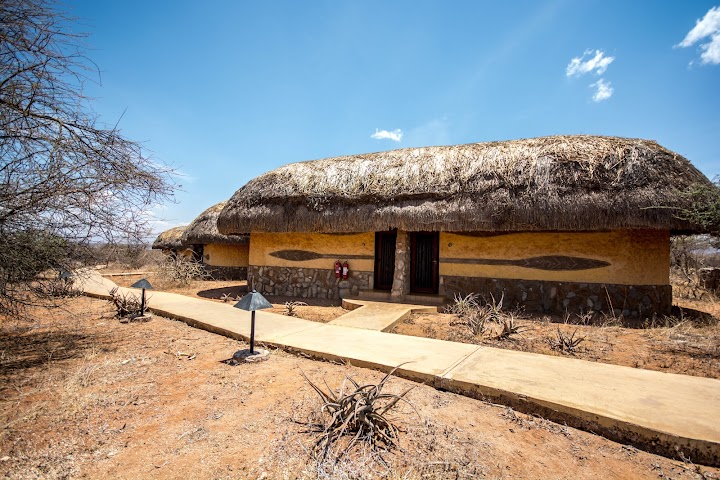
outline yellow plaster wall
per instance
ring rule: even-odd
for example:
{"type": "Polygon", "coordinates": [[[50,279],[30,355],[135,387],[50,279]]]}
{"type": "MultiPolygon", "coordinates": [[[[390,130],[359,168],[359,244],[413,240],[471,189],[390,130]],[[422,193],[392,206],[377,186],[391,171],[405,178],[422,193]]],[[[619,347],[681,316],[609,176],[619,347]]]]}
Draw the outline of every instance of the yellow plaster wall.
{"type": "Polygon", "coordinates": [[[193,250],[189,248],[188,249],[178,250],[168,249],[164,249],[163,248],[162,253],[169,256],[174,254],[184,258],[191,259],[193,255],[193,250]]]}
{"type": "Polygon", "coordinates": [[[362,233],[347,235],[339,235],[308,233],[263,233],[251,232],[249,264],[259,266],[282,266],[327,269],[333,269],[336,260],[346,261],[346,255],[361,255],[368,256],[368,259],[347,259],[350,270],[372,272],[374,268],[374,232],[362,233]],[[282,250],[303,250],[329,255],[332,257],[303,261],[291,261],[271,256],[270,253],[282,250]]]}
{"type": "Polygon", "coordinates": [[[521,233],[484,237],[476,237],[440,232],[440,275],[538,280],[637,285],[669,285],[669,230],[619,230],[606,232],[547,232],[521,233]],[[551,271],[511,266],[447,263],[443,259],[454,258],[517,259],[550,255],[557,255],[590,258],[610,262],[609,266],[592,269],[572,271],[551,271]]]}
{"type": "Polygon", "coordinates": [[[203,248],[204,263],[212,266],[227,267],[247,267],[249,258],[249,249],[248,245],[231,245],[205,244],[203,248]]]}

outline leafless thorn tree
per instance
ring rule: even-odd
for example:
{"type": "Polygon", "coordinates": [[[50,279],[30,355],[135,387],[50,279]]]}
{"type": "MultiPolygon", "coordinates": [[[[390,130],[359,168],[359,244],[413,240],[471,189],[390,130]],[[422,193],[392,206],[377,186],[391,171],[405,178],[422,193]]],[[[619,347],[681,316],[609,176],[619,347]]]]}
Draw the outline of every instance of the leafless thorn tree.
{"type": "Polygon", "coordinates": [[[83,86],[94,75],[99,78],[97,67],[85,56],[83,43],[85,35],[73,33],[74,19],[67,17],[52,0],[1,0],[0,5],[0,312],[12,312],[23,302],[29,286],[44,272],[71,267],[77,253],[92,242],[129,243],[144,240],[149,232],[148,207],[171,198],[175,187],[173,170],[152,160],[139,143],[126,139],[116,127],[103,125],[93,112],[90,99],[85,96],[83,86]]]}

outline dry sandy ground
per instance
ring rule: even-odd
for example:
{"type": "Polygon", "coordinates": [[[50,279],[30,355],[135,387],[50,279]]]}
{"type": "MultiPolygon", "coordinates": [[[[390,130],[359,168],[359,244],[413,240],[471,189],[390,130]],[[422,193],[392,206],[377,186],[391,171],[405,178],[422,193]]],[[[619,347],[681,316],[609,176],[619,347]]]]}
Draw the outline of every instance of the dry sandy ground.
{"type": "MultiPolygon", "coordinates": [[[[502,340],[494,339],[501,329],[499,325],[488,324],[488,332],[480,336],[473,335],[471,330],[460,322],[457,316],[446,314],[414,314],[393,329],[393,333],[427,337],[553,355],[566,355],[581,359],[667,372],[715,378],[720,378],[720,302],[708,296],[699,301],[675,297],[674,304],[683,308],[688,317],[681,321],[674,319],[667,326],[659,320],[655,327],[643,329],[619,327],[618,323],[606,318],[604,326],[563,323],[563,318],[522,315],[518,323],[528,328],[521,334],[502,340]],[[558,336],[558,329],[565,335],[584,339],[571,354],[558,351],[551,346],[558,336]]],[[[166,283],[150,274],[150,281],[165,291],[220,301],[234,302],[247,292],[246,281],[195,281],[187,285],[175,285],[166,283]]],[[[340,300],[306,299],[268,296],[274,308],[268,311],[283,314],[287,313],[286,302],[303,301],[309,305],[294,307],[297,317],[326,323],[348,312],[340,307],[340,300]]],[[[142,277],[139,276],[109,276],[118,285],[128,286],[142,277]]]]}
{"type": "MultiPolygon", "coordinates": [[[[337,388],[347,374],[363,382],[378,382],[382,374],[348,365],[327,363],[273,351],[268,362],[235,366],[223,362],[247,345],[156,316],[148,323],[119,323],[107,302],[82,297],[71,300],[64,309],[30,311],[30,319],[3,318],[0,332],[0,473],[10,478],[404,478],[618,478],[720,478],[720,470],[656,456],[593,435],[498,406],[419,385],[406,396],[416,410],[404,404],[394,412],[395,421],[401,428],[401,449],[378,456],[358,449],[338,464],[316,462],[309,454],[315,437],[301,422],[319,419],[319,400],[300,374],[302,370],[312,379],[337,388]]],[[[386,390],[399,393],[414,383],[394,378],[386,390]]]]}
{"type": "MultiPolygon", "coordinates": [[[[145,275],[152,285],[163,291],[234,304],[247,292],[247,281],[193,281],[186,285],[169,283],[154,274],[145,275]]],[[[273,296],[267,295],[266,298],[273,304],[273,308],[267,310],[272,313],[285,314],[289,313],[287,303],[300,303],[292,307],[295,316],[309,320],[326,323],[348,312],[341,307],[341,301],[336,299],[308,299],[280,296],[273,296]]],[[[139,275],[124,275],[122,276],[107,276],[111,280],[121,286],[127,287],[143,277],[139,275]]]]}
{"type": "Polygon", "coordinates": [[[456,315],[439,314],[414,314],[393,329],[393,333],[427,337],[551,355],[564,355],[587,360],[667,372],[715,378],[720,378],[720,325],[717,320],[703,321],[686,320],[672,325],[641,329],[625,328],[618,326],[600,326],[554,323],[548,318],[522,318],[514,322],[525,329],[522,333],[503,339],[496,339],[502,328],[498,323],[487,323],[487,331],[482,335],[474,335],[469,327],[462,323],[456,315]],[[561,352],[554,346],[558,339],[558,330],[567,337],[583,338],[573,352],[561,352]]]}

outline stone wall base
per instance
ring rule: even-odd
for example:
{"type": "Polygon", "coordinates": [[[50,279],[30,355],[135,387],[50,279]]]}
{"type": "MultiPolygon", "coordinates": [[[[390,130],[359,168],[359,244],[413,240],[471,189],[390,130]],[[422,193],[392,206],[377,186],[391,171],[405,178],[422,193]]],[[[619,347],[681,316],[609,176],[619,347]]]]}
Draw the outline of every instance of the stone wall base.
{"type": "Polygon", "coordinates": [[[491,300],[490,294],[498,301],[503,297],[503,306],[507,309],[521,308],[528,313],[563,314],[583,314],[589,312],[599,312],[623,318],[631,323],[655,316],[670,315],[672,303],[672,287],[668,285],[651,285],[635,286],[608,284],[581,283],[451,276],[440,276],[440,293],[452,299],[456,295],[464,296],[470,293],[476,293],[487,300],[491,300]]]}
{"type": "Polygon", "coordinates": [[[373,272],[350,271],[348,279],[344,280],[335,278],[334,270],[330,269],[298,268],[294,267],[248,266],[248,288],[254,288],[262,294],[290,296],[305,298],[331,298],[335,299],[357,294],[362,289],[371,288],[373,272]]]}
{"type": "Polygon", "coordinates": [[[720,292],[720,268],[714,267],[707,267],[699,269],[698,274],[700,281],[701,285],[708,290],[715,292],[720,292]]]}
{"type": "Polygon", "coordinates": [[[214,266],[206,264],[203,264],[203,270],[211,276],[213,280],[245,280],[247,277],[247,267],[232,267],[214,266]]]}

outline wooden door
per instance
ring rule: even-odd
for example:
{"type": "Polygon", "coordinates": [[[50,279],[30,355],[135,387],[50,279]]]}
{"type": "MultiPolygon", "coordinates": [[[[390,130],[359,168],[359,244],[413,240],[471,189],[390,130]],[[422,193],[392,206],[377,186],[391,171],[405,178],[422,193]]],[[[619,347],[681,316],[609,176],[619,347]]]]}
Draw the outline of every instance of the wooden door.
{"type": "Polygon", "coordinates": [[[374,288],[380,290],[391,290],[394,276],[395,258],[395,254],[397,231],[389,231],[387,232],[376,232],[375,243],[375,249],[374,288]]]}
{"type": "Polygon", "coordinates": [[[438,291],[439,269],[439,232],[413,232],[410,234],[411,246],[411,258],[410,289],[411,293],[425,293],[436,294],[438,291]]]}

